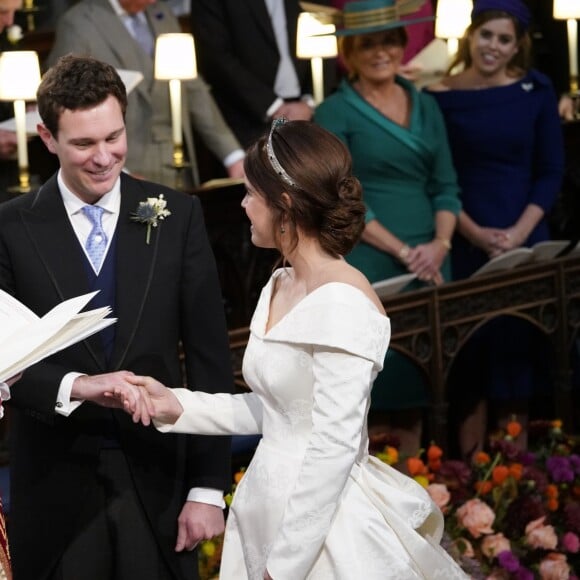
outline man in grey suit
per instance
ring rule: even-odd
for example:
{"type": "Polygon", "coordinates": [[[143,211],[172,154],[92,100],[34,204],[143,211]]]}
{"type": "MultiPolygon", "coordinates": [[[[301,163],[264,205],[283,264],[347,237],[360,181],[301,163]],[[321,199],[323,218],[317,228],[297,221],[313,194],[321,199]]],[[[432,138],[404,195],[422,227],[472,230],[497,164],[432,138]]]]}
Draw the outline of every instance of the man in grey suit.
{"type": "MultiPolygon", "coordinates": [[[[168,83],[154,80],[154,63],[153,56],[154,40],[159,34],[181,32],[179,23],[166,3],[152,0],[81,0],[61,16],[58,22],[54,45],[46,63],[51,66],[59,57],[69,53],[92,56],[119,69],[137,70],[143,73],[145,79],[130,93],[126,121],[128,143],[127,170],[151,180],[173,185],[175,174],[167,165],[172,160],[172,135],[168,83]],[[146,48],[140,44],[141,34],[145,35],[146,48]]],[[[183,134],[186,153],[192,166],[191,178],[194,186],[199,184],[199,173],[196,163],[192,125],[210,151],[225,164],[229,177],[243,176],[243,152],[238,141],[224,120],[205,82],[199,77],[191,81],[183,82],[183,134]]]]}
{"type": "Polygon", "coordinates": [[[38,315],[43,315],[65,299],[99,289],[89,308],[110,304],[118,323],[26,370],[11,396],[11,504],[9,532],[15,580],[195,580],[197,576],[196,543],[224,531],[223,492],[230,484],[229,438],[164,435],[135,424],[123,412],[98,405],[108,402],[96,392],[123,382],[129,373],[150,374],[171,385],[200,389],[210,393],[232,391],[233,383],[224,312],[214,259],[207,237],[199,198],[122,173],[127,149],[124,119],[127,103],[124,85],[113,67],[96,59],[67,55],[45,74],[38,92],[38,108],[43,121],[38,127],[41,140],[60,161],[60,169],[40,190],[0,204],[0,288],[13,295],[38,315]],[[153,218],[164,203],[170,213],[153,228],[146,214],[141,221],[133,219],[144,203],[153,218]]]}

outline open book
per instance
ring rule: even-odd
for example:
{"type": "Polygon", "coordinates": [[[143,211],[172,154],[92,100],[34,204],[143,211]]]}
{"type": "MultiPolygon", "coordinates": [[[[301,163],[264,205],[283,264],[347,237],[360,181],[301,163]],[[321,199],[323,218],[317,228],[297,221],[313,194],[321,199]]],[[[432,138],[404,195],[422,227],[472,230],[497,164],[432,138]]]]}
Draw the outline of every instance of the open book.
{"type": "Polygon", "coordinates": [[[540,242],[530,248],[524,247],[516,248],[491,259],[470,276],[475,277],[496,272],[510,269],[522,264],[546,261],[565,256],[580,255],[580,242],[572,242],[568,240],[555,240],[540,242]]]}
{"type": "Polygon", "coordinates": [[[404,289],[410,282],[416,278],[416,274],[412,273],[408,273],[373,283],[372,286],[380,299],[383,299],[404,289]]]}
{"type": "Polygon", "coordinates": [[[93,292],[64,301],[40,318],[20,302],[9,294],[0,289],[0,382],[3,382],[43,359],[82,340],[116,322],[116,318],[105,318],[111,311],[109,306],[85,312],[80,312],[98,292],[93,292]]]}
{"type": "MultiPolygon", "coordinates": [[[[143,79],[143,75],[140,71],[120,69],[116,70],[125,86],[128,95],[143,79]]],[[[29,110],[25,115],[26,132],[29,136],[33,136],[37,134],[37,125],[42,122],[42,120],[37,109],[29,110]]],[[[16,123],[15,118],[10,118],[10,119],[0,122],[0,129],[7,131],[16,132],[16,123]]]]}

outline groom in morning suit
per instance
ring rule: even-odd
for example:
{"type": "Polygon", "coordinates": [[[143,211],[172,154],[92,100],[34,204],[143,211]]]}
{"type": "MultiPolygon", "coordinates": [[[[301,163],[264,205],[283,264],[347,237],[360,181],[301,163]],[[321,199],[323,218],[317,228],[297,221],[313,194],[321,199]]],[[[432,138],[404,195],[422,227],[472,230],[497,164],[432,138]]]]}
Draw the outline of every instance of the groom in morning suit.
{"type": "Polygon", "coordinates": [[[37,130],[48,149],[59,157],[60,169],[38,192],[25,195],[0,205],[0,286],[41,316],[62,300],[100,288],[100,292],[88,307],[109,303],[118,322],[106,330],[28,369],[12,394],[10,538],[15,580],[194,580],[197,576],[196,542],[223,532],[222,496],[230,481],[229,438],[164,435],[134,423],[123,411],[105,407],[95,392],[124,382],[127,373],[152,374],[167,384],[212,392],[231,391],[233,383],[225,321],[214,259],[207,238],[199,200],[153,183],[138,180],[121,172],[127,152],[124,118],[127,100],[124,85],[113,67],[91,58],[65,56],[45,74],[38,92],[38,108],[43,121],[37,130]],[[147,234],[148,226],[132,219],[140,203],[163,196],[170,214],[147,234]],[[178,346],[180,342],[185,356],[183,378],[178,346]]]}

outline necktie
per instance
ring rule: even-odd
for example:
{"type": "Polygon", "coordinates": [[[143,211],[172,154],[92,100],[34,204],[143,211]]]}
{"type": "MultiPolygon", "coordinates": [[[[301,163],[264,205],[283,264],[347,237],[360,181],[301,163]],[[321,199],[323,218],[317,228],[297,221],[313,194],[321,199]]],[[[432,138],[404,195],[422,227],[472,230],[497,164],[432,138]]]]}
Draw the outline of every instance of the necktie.
{"type": "Polygon", "coordinates": [[[130,16],[130,20],[133,37],[142,48],[146,54],[153,57],[154,42],[154,38],[144,13],[138,13],[130,16]]]}
{"type": "Polygon", "coordinates": [[[99,271],[105,252],[107,245],[107,237],[102,227],[102,216],[104,211],[102,207],[98,206],[87,205],[82,208],[82,210],[92,224],[92,228],[86,241],[85,247],[88,255],[94,267],[95,271],[99,271]]]}

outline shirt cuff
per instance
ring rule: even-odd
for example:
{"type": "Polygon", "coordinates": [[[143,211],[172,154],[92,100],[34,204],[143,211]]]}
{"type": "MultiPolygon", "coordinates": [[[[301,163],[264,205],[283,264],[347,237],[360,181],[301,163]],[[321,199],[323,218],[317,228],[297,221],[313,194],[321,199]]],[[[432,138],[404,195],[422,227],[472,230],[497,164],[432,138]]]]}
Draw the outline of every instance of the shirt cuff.
{"type": "Polygon", "coordinates": [[[187,501],[194,501],[211,505],[222,508],[225,508],[225,503],[222,491],[212,488],[197,487],[190,490],[187,497],[187,501]]]}
{"type": "Polygon", "coordinates": [[[4,409],[2,405],[3,402],[10,399],[10,390],[9,386],[5,383],[4,382],[0,382],[0,417],[1,419],[4,415],[4,409]]]}
{"type": "Polygon", "coordinates": [[[76,400],[71,402],[71,395],[73,383],[77,377],[86,375],[85,373],[71,372],[65,375],[61,381],[55,406],[55,412],[66,417],[67,417],[82,404],[83,401],[76,400]]]}
{"type": "Polygon", "coordinates": [[[237,149],[227,155],[223,160],[223,165],[228,168],[235,163],[245,158],[245,152],[241,149],[237,149]]]}
{"type": "Polygon", "coordinates": [[[312,95],[308,94],[306,94],[301,96],[301,100],[306,104],[312,109],[314,110],[316,108],[316,104],[312,95]]]}
{"type": "Polygon", "coordinates": [[[283,105],[284,101],[282,98],[278,97],[267,110],[265,115],[266,119],[266,120],[270,120],[276,111],[283,105]]]}

